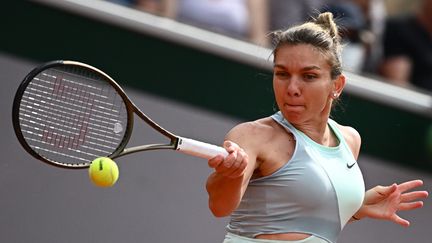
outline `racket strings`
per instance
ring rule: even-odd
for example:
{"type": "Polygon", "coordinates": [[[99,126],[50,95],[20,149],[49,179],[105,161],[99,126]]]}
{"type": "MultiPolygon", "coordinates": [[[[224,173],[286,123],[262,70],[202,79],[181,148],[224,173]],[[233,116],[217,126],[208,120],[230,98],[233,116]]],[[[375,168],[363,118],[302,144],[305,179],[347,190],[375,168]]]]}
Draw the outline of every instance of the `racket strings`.
{"type": "MultiPolygon", "coordinates": [[[[30,95],[38,96],[39,99],[43,96],[28,92],[28,98],[31,102],[22,99],[23,105],[21,108],[23,111],[32,112],[32,110],[36,110],[40,113],[36,113],[34,117],[32,117],[23,113],[23,115],[40,121],[45,123],[52,124],[54,128],[62,127],[69,128],[67,132],[76,135],[73,130],[79,131],[80,129],[75,125],[83,123],[83,116],[90,116],[90,113],[86,112],[83,112],[78,109],[70,109],[66,107],[50,102],[46,102],[42,100],[38,101],[41,103],[36,103],[34,98],[30,95]],[[63,125],[50,121],[51,120],[62,122],[68,125],[63,125]],[[82,115],[82,116],[71,116],[68,114],[77,114],[82,115]],[[60,109],[52,108],[54,107],[60,107],[60,109]],[[62,109],[66,109],[68,111],[60,110],[62,109]],[[50,120],[46,118],[51,118],[50,120]]],[[[118,119],[110,119],[110,122],[102,120],[105,117],[97,115],[94,115],[95,118],[88,117],[88,120],[92,121],[96,128],[91,127],[90,130],[96,130],[97,132],[93,134],[102,136],[110,139],[117,140],[121,140],[117,137],[108,137],[99,133],[109,133],[108,130],[112,129],[108,126],[115,122],[122,122],[118,119]],[[96,120],[103,125],[95,123],[96,120]]],[[[35,90],[30,88],[29,88],[31,90],[35,90]]],[[[86,107],[81,107],[84,109],[86,107]]]]}
{"type": "MultiPolygon", "coordinates": [[[[74,131],[79,131],[77,127],[74,126],[75,122],[79,120],[75,119],[74,122],[59,119],[62,117],[55,113],[49,113],[48,115],[42,114],[47,112],[41,109],[35,109],[41,113],[39,113],[34,116],[31,116],[26,113],[21,114],[20,120],[25,121],[31,123],[35,125],[39,125],[44,124],[44,128],[48,125],[52,125],[53,128],[62,127],[68,128],[70,130],[64,130],[64,131],[73,135],[77,135],[74,131]],[[63,121],[63,124],[58,123],[63,121]],[[46,119],[51,118],[50,121],[46,119]]],[[[94,124],[94,126],[88,127],[88,133],[93,134],[102,138],[116,141],[120,141],[122,139],[118,135],[115,137],[110,135],[112,134],[107,131],[110,127],[98,124],[94,124]]],[[[31,109],[33,107],[29,107],[30,109],[21,108],[23,112],[33,112],[31,109]]],[[[92,121],[95,119],[89,119],[92,121]]],[[[112,142],[114,144],[118,144],[113,142],[112,142]]]]}
{"type": "MultiPolygon", "coordinates": [[[[30,96],[27,98],[31,101],[23,100],[22,101],[23,104],[21,108],[23,111],[32,112],[35,110],[40,113],[32,113],[36,116],[40,116],[41,118],[36,117],[34,118],[44,122],[48,123],[53,123],[46,118],[50,118],[53,120],[63,121],[63,122],[71,125],[71,129],[77,129],[76,126],[72,127],[75,124],[80,121],[77,117],[66,117],[71,113],[67,111],[61,110],[64,109],[69,109],[60,106],[60,110],[52,107],[58,107],[58,105],[52,103],[48,103],[44,101],[38,101],[41,103],[35,103],[35,99],[29,95],[33,95],[35,94],[27,94],[30,96]]],[[[89,117],[88,120],[93,122],[94,126],[99,128],[90,128],[98,131],[104,133],[109,133],[108,131],[112,122],[121,122],[121,120],[110,119],[110,122],[103,120],[103,116],[93,115],[93,117],[89,117]],[[100,123],[101,124],[97,124],[96,121],[100,123]]],[[[81,112],[78,110],[68,110],[79,113],[81,112]]]]}
{"type": "MultiPolygon", "coordinates": [[[[29,87],[28,90],[35,91],[34,95],[38,96],[49,95],[51,93],[48,91],[53,91],[54,96],[47,96],[47,99],[53,100],[53,97],[58,98],[54,100],[60,104],[56,104],[52,103],[49,105],[58,106],[78,113],[82,112],[86,115],[90,114],[85,110],[91,110],[92,112],[102,114],[98,118],[108,119],[103,116],[110,116],[115,118],[119,118],[119,114],[112,114],[115,113],[119,113],[120,107],[116,107],[116,105],[111,103],[105,102],[101,99],[109,99],[107,96],[102,96],[92,92],[84,93],[84,95],[92,96],[96,98],[89,99],[89,97],[83,97],[75,93],[61,91],[63,95],[59,95],[58,93],[54,92],[55,88],[50,88],[42,85],[34,84],[34,86],[38,86],[42,89],[47,89],[47,91],[42,90],[29,87]],[[102,105],[96,105],[96,109],[89,109],[89,102],[91,102],[92,107],[94,102],[102,105]],[[109,106],[112,108],[107,108],[104,106],[109,106]],[[98,96],[100,99],[96,99],[98,96]],[[35,94],[40,93],[42,94],[35,94]]],[[[44,85],[52,85],[54,84],[45,80],[38,79],[34,80],[40,80],[46,84],[44,85]]]]}
{"type": "Polygon", "coordinates": [[[23,95],[19,111],[20,126],[25,139],[32,149],[49,160],[64,164],[73,165],[87,164],[96,157],[111,155],[123,141],[127,124],[127,110],[122,98],[113,87],[98,74],[80,69],[55,69],[51,68],[44,71],[31,80],[23,95]]]}
{"type": "MultiPolygon", "coordinates": [[[[72,143],[70,142],[75,140],[73,135],[77,135],[79,134],[69,132],[69,131],[61,129],[56,129],[60,132],[56,133],[52,132],[44,128],[42,129],[35,126],[30,126],[24,123],[22,125],[22,132],[31,134],[32,135],[37,134],[35,135],[39,137],[39,141],[42,143],[50,144],[60,148],[64,147],[68,147],[68,145],[72,143]],[[73,136],[71,136],[64,135],[65,132],[73,136]],[[34,133],[33,131],[41,132],[39,133],[34,133]],[[52,143],[56,142],[56,144],[52,143]]],[[[118,143],[107,141],[103,139],[92,137],[88,137],[90,138],[99,142],[99,143],[92,142],[90,139],[88,142],[89,144],[95,146],[95,150],[97,150],[96,146],[103,147],[109,150],[106,151],[99,150],[102,152],[107,153],[117,148],[114,146],[109,146],[109,144],[118,145],[118,143]],[[100,144],[105,143],[107,144],[100,144]]],[[[23,119],[20,121],[25,121],[37,125],[32,121],[23,119]]]]}
{"type": "MultiPolygon", "coordinates": [[[[93,157],[94,158],[100,155],[100,154],[104,154],[111,151],[109,151],[103,150],[92,147],[86,146],[87,145],[83,145],[79,148],[81,149],[75,148],[76,149],[68,147],[67,149],[74,152],[75,153],[93,157]],[[91,153],[87,152],[91,147],[91,150],[99,153],[91,153]],[[82,150],[85,149],[87,150],[82,150]]],[[[45,147],[41,147],[34,145],[32,147],[38,150],[42,150],[46,152],[51,153],[58,155],[61,155],[72,158],[71,157],[70,153],[58,152],[60,151],[50,149],[50,150],[46,149],[45,147]]],[[[45,141],[40,141],[40,139],[30,138],[29,136],[28,141],[32,141],[43,145],[53,145],[52,143],[44,142],[45,141]]],[[[31,134],[33,133],[36,136],[40,136],[40,134],[34,133],[32,132],[34,131],[26,131],[26,133],[31,134]]],[[[90,162],[86,159],[84,158],[81,160],[88,162],[90,162]]]]}

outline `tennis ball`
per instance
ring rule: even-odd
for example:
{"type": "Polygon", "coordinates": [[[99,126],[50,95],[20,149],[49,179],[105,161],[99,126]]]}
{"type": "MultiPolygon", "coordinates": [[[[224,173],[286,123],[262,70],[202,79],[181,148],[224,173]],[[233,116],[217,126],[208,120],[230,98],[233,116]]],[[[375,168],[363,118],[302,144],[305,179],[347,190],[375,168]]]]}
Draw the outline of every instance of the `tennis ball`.
{"type": "Polygon", "coordinates": [[[92,182],[96,185],[100,187],[110,187],[114,185],[118,179],[119,175],[119,172],[117,164],[114,161],[107,157],[100,157],[94,160],[93,160],[89,168],[89,176],[92,182]]]}

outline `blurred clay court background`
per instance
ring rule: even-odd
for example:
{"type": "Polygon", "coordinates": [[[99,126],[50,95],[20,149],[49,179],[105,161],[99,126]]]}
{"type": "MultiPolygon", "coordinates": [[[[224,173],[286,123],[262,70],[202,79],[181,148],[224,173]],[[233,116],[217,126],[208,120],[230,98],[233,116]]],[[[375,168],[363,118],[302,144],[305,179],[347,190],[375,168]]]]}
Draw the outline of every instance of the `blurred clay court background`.
{"type": "MultiPolygon", "coordinates": [[[[69,242],[109,243],[114,242],[179,242],[184,243],[223,242],[227,218],[214,218],[208,209],[205,181],[211,171],[204,160],[168,151],[156,151],[133,154],[117,160],[120,170],[120,179],[114,187],[102,189],[92,185],[85,170],[69,170],[52,167],[34,159],[21,148],[12,129],[11,110],[15,91],[26,74],[38,64],[55,59],[70,59],[87,63],[105,71],[124,87],[133,101],[162,126],[180,135],[218,144],[222,143],[224,134],[237,123],[272,114],[274,110],[268,59],[268,49],[171,20],[103,1],[74,1],[13,1],[3,3],[5,9],[0,26],[3,32],[0,42],[0,80],[3,85],[0,91],[2,117],[0,127],[3,132],[0,141],[0,242],[36,242],[40,243],[69,242]]],[[[428,132],[432,123],[431,97],[427,92],[397,87],[347,71],[349,85],[342,100],[342,106],[335,111],[334,118],[342,123],[356,127],[363,136],[363,149],[359,161],[368,187],[379,184],[384,185],[418,178],[425,181],[424,190],[432,191],[432,158],[428,149],[428,132]]],[[[363,220],[347,226],[339,239],[338,243],[383,243],[430,242],[430,220],[432,216],[432,199],[427,199],[424,208],[402,215],[412,222],[411,228],[404,228],[389,222],[363,220]]],[[[137,119],[131,144],[140,144],[159,138],[152,132],[146,140],[140,135],[149,132],[137,119]]]]}

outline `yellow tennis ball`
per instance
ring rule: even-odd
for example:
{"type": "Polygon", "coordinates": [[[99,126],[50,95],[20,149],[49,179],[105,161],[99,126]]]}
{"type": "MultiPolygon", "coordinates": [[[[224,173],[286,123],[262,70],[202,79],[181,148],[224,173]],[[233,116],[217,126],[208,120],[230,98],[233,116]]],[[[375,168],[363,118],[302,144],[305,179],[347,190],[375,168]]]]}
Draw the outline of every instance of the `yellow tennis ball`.
{"type": "Polygon", "coordinates": [[[89,176],[92,182],[96,185],[100,187],[110,187],[114,185],[118,179],[119,175],[119,172],[117,164],[111,159],[107,157],[100,157],[94,160],[93,160],[89,168],[89,176]]]}

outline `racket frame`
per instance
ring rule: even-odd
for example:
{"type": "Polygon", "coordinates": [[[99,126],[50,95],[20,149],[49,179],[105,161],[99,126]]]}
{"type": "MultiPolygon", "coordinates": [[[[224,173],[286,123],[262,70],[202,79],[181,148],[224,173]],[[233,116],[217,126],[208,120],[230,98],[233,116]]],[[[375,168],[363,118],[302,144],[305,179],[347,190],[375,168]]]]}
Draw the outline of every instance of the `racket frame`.
{"type": "Polygon", "coordinates": [[[13,103],[12,114],[12,119],[14,130],[19,142],[26,151],[35,158],[48,164],[63,168],[74,169],[79,169],[88,168],[92,162],[75,164],[71,163],[62,163],[50,160],[35,152],[27,142],[21,130],[19,118],[19,109],[21,104],[21,100],[27,87],[36,76],[45,70],[52,68],[64,66],[74,66],[87,68],[101,75],[117,92],[125,103],[127,114],[127,124],[125,133],[122,140],[113,153],[107,156],[113,159],[129,154],[143,151],[165,149],[176,150],[186,154],[203,158],[209,159],[219,154],[225,156],[228,154],[222,147],[198,141],[193,139],[181,137],[174,134],[163,128],[151,119],[135,105],[120,86],[108,75],[102,71],[92,66],[80,62],[61,60],[57,60],[45,63],[33,69],[24,79],[16,92],[13,103]],[[132,133],[134,121],[134,113],[155,130],[164,136],[169,139],[169,143],[163,144],[150,144],[125,148],[129,141],[132,133]]]}

